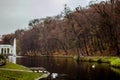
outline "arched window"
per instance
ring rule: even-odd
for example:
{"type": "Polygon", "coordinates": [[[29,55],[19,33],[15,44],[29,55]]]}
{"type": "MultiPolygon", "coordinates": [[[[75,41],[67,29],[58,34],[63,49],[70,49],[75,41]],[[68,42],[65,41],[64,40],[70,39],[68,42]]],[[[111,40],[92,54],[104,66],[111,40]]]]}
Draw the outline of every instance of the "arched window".
{"type": "Polygon", "coordinates": [[[1,54],[3,54],[3,47],[1,50],[1,54]]]}
{"type": "Polygon", "coordinates": [[[10,50],[8,47],[7,50],[7,54],[11,53],[9,52],[10,50]]]}
{"type": "Polygon", "coordinates": [[[4,54],[6,54],[6,50],[8,49],[4,48],[4,54]]]}

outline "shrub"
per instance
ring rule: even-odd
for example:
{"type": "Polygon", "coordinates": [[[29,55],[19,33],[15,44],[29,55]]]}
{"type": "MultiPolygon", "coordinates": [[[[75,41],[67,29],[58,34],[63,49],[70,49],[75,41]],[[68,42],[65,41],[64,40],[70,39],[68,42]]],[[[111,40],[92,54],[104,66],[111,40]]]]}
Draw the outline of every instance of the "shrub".
{"type": "Polygon", "coordinates": [[[2,55],[0,55],[0,66],[5,65],[6,64],[6,60],[4,56],[2,55]]]}

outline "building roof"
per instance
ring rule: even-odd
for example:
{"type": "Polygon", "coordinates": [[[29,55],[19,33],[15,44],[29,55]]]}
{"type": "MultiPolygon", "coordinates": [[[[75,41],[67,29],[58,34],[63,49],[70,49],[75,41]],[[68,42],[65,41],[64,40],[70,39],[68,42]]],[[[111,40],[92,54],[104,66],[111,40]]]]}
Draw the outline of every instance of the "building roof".
{"type": "Polygon", "coordinates": [[[12,45],[8,44],[0,44],[0,47],[12,47],[12,45]]]}

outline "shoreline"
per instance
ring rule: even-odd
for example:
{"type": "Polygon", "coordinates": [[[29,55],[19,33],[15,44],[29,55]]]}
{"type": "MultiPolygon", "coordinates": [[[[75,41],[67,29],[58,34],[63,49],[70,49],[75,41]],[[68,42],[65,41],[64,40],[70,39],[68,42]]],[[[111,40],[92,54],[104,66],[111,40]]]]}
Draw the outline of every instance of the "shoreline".
{"type": "Polygon", "coordinates": [[[109,66],[120,69],[120,58],[119,57],[109,56],[92,56],[94,57],[89,56],[87,57],[80,57],[79,61],[84,62],[94,62],[101,63],[105,63],[109,64],[109,66]]]}
{"type": "Polygon", "coordinates": [[[0,74],[4,74],[4,76],[0,76],[1,79],[5,79],[6,80],[10,78],[12,78],[16,80],[18,79],[27,80],[38,80],[44,78],[46,78],[49,74],[48,70],[46,74],[44,73],[38,73],[34,72],[28,67],[23,66],[18,64],[15,64],[11,62],[7,62],[6,65],[0,66],[0,70],[1,70],[0,74]],[[21,74],[22,77],[19,77],[21,76],[17,74],[21,74]],[[10,76],[10,75],[14,75],[15,76],[10,76]]]}
{"type": "Polygon", "coordinates": [[[43,75],[33,80],[39,80],[43,78],[47,78],[50,74],[48,71],[46,75],[45,72],[43,75]]]}

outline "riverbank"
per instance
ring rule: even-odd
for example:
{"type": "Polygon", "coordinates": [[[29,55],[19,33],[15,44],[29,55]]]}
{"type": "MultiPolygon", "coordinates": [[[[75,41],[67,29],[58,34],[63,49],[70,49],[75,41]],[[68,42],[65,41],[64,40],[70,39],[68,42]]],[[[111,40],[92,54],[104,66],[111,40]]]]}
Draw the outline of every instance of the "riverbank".
{"type": "Polygon", "coordinates": [[[43,76],[45,74],[41,73],[36,73],[29,69],[29,68],[16,64],[9,62],[7,62],[6,65],[2,66],[0,66],[0,79],[3,80],[35,80],[43,76]]]}
{"type": "Polygon", "coordinates": [[[107,56],[96,56],[92,57],[88,56],[90,57],[81,57],[79,60],[83,62],[92,62],[103,63],[107,63],[111,66],[113,67],[120,68],[120,58],[119,57],[107,56]]]}

